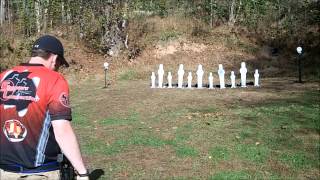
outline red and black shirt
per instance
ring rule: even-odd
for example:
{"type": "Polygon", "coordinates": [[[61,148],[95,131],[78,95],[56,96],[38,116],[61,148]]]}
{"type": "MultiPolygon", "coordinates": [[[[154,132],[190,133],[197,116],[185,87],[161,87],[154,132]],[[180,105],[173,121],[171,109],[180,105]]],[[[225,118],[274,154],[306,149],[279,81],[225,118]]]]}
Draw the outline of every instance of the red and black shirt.
{"type": "Polygon", "coordinates": [[[22,64],[0,74],[0,164],[5,165],[19,165],[26,168],[33,168],[41,166],[48,163],[57,161],[57,156],[61,151],[55,139],[52,126],[51,121],[64,119],[72,121],[71,110],[69,106],[69,91],[67,82],[60,74],[45,67],[39,64],[22,64]]]}

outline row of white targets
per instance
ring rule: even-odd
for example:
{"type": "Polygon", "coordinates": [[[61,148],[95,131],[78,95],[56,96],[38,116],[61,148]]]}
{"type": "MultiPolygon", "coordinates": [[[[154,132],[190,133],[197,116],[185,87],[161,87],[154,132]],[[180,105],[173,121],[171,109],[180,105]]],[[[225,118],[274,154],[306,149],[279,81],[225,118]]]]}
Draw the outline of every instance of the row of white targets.
{"type": "MultiPolygon", "coordinates": [[[[203,78],[204,72],[201,64],[200,63],[196,72],[197,78],[197,88],[199,89],[203,88],[203,78]]],[[[247,87],[246,76],[247,78],[247,70],[245,62],[243,62],[242,61],[240,70],[241,78],[241,87],[247,87]]],[[[225,81],[225,72],[223,68],[222,64],[219,64],[218,73],[220,85],[219,87],[222,89],[226,88],[225,81]]],[[[178,84],[177,88],[183,88],[183,79],[185,71],[184,70],[183,64],[179,64],[178,74],[178,84]]],[[[163,64],[159,64],[158,75],[158,88],[163,88],[164,84],[163,80],[164,72],[163,64]]],[[[236,77],[234,71],[231,71],[230,79],[231,81],[231,88],[236,88],[236,83],[235,81],[236,77]]],[[[259,87],[259,76],[258,69],[256,69],[254,75],[254,85],[255,87],[259,87]]],[[[155,72],[152,72],[151,79],[151,88],[156,88],[156,77],[155,72]]],[[[213,89],[214,88],[212,71],[211,73],[210,71],[208,79],[209,81],[209,89],[213,89]]],[[[168,74],[167,78],[168,82],[167,87],[169,88],[173,88],[172,83],[172,76],[171,72],[168,72],[168,74]]],[[[192,88],[192,72],[189,72],[187,79],[188,83],[187,84],[187,88],[192,88]]]]}

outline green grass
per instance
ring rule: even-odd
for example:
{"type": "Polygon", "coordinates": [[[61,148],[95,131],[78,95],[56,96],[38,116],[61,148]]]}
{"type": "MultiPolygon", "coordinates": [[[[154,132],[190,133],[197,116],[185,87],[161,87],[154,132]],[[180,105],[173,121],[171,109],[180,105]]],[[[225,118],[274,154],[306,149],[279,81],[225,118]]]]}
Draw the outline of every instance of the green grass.
{"type": "Polygon", "coordinates": [[[265,163],[267,160],[270,154],[270,150],[267,147],[259,145],[244,144],[240,144],[236,146],[236,151],[241,157],[246,159],[250,161],[252,161],[256,163],[265,163]]]}
{"type": "Polygon", "coordinates": [[[135,123],[139,120],[139,117],[138,113],[134,112],[132,113],[127,117],[123,118],[110,117],[105,119],[100,120],[99,123],[99,124],[103,126],[118,125],[127,125],[135,123]]]}
{"type": "Polygon", "coordinates": [[[81,144],[83,144],[81,149],[83,153],[84,153],[88,155],[92,155],[102,153],[106,146],[108,145],[102,142],[97,138],[87,134],[87,137],[85,138],[81,137],[80,140],[81,144]]]}
{"type": "Polygon", "coordinates": [[[231,153],[230,155],[230,150],[226,147],[221,146],[217,146],[215,147],[214,147],[209,150],[209,155],[214,159],[212,160],[218,161],[223,160],[225,161],[230,159],[231,153]]]}
{"type": "Polygon", "coordinates": [[[247,172],[243,171],[222,171],[224,172],[220,172],[210,177],[209,180],[240,180],[251,179],[251,177],[247,172]]]}
{"type": "Polygon", "coordinates": [[[193,130],[192,124],[185,124],[184,126],[180,128],[180,126],[177,130],[175,134],[175,140],[179,142],[184,142],[190,139],[191,134],[192,136],[193,130]]]}
{"type": "Polygon", "coordinates": [[[269,136],[261,137],[262,141],[266,143],[268,147],[269,147],[274,150],[280,150],[287,149],[300,148],[303,143],[303,140],[296,138],[298,137],[292,136],[292,132],[290,132],[287,130],[279,130],[278,133],[273,136],[269,136]]]}
{"type": "Polygon", "coordinates": [[[179,117],[186,115],[189,111],[187,109],[183,108],[174,108],[176,109],[172,109],[168,110],[166,108],[165,110],[158,113],[154,114],[151,115],[152,121],[154,123],[163,123],[165,121],[167,123],[175,123],[177,122],[179,117]]]}
{"type": "Polygon", "coordinates": [[[301,146],[304,143],[302,139],[297,136],[294,136],[295,133],[303,130],[310,133],[315,133],[319,132],[320,117],[318,112],[320,104],[316,103],[317,97],[313,92],[308,94],[315,97],[315,99],[310,99],[309,103],[303,102],[303,103],[293,100],[270,103],[266,103],[265,105],[252,108],[243,108],[241,107],[236,110],[236,114],[240,116],[243,121],[241,126],[242,128],[239,135],[242,139],[253,140],[265,143],[270,149],[278,150],[291,149],[293,148],[302,150],[305,147],[301,146]]]}
{"type": "Polygon", "coordinates": [[[73,111],[72,114],[72,123],[77,127],[89,127],[90,125],[90,121],[87,120],[89,119],[87,119],[85,114],[83,114],[78,111],[73,111]]]}
{"type": "MultiPolygon", "coordinates": [[[[73,121],[75,128],[79,135],[82,151],[89,160],[91,166],[104,169],[106,174],[103,179],[229,179],[283,179],[299,177],[309,177],[319,179],[319,174],[315,173],[320,165],[319,159],[320,155],[319,132],[319,99],[320,93],[316,91],[309,91],[296,96],[247,105],[242,102],[235,101],[231,105],[233,109],[229,110],[230,104],[226,106],[222,105],[218,108],[214,103],[210,104],[195,105],[181,102],[173,99],[162,104],[157,101],[164,102],[156,96],[163,92],[155,91],[151,97],[138,98],[130,102],[131,106],[126,109],[121,109],[121,113],[112,112],[109,116],[103,116],[96,120],[94,115],[90,113],[90,105],[82,106],[80,100],[73,113],[73,121]],[[156,101],[160,111],[152,111],[150,107],[144,105],[144,102],[156,101]],[[155,155],[153,152],[160,153],[155,155]]],[[[120,89],[121,93],[129,93],[123,97],[134,96],[123,84],[120,89]]],[[[109,96],[112,92],[96,89],[95,93],[109,96]]],[[[104,109],[102,104],[94,107],[104,109]]],[[[191,103],[193,97],[187,95],[191,103]]],[[[190,92],[182,91],[182,95],[190,92]]],[[[94,108],[94,113],[100,112],[94,108]]],[[[215,98],[210,96],[204,98],[215,98]]]]}
{"type": "Polygon", "coordinates": [[[197,178],[193,178],[181,177],[172,177],[174,178],[169,178],[169,180],[186,180],[195,179],[197,178]]]}
{"type": "Polygon", "coordinates": [[[162,147],[166,145],[171,146],[175,151],[177,156],[182,157],[193,157],[198,155],[198,151],[194,148],[189,146],[178,144],[174,141],[166,140],[161,139],[155,136],[144,135],[138,134],[132,134],[131,138],[119,139],[117,140],[111,144],[110,145],[104,144],[100,142],[96,139],[92,139],[86,143],[84,150],[85,153],[90,154],[99,154],[101,153],[107,155],[112,155],[121,153],[128,149],[131,146],[138,146],[149,147],[158,148],[162,147]]]}
{"type": "MultiPolygon", "coordinates": [[[[175,151],[177,156],[182,157],[186,157],[188,156],[193,157],[199,155],[196,149],[192,147],[188,146],[184,143],[188,138],[188,133],[190,136],[190,130],[193,128],[189,125],[186,126],[177,130],[177,134],[173,140],[165,140],[145,130],[146,128],[138,130],[127,130],[126,132],[120,133],[114,137],[119,138],[109,145],[102,143],[96,138],[87,138],[85,147],[84,151],[89,154],[97,154],[102,153],[108,155],[112,155],[116,154],[121,153],[127,149],[131,146],[142,146],[158,148],[167,145],[172,147],[175,151]]],[[[137,121],[139,117],[138,113],[132,113],[131,115],[125,118],[109,118],[99,121],[99,124],[103,126],[119,126],[126,125],[133,126],[137,125],[137,121]]]]}
{"type": "Polygon", "coordinates": [[[119,125],[131,123],[129,122],[125,119],[120,119],[111,117],[111,118],[104,119],[98,122],[102,125],[107,125],[105,126],[110,125],[119,125]]]}
{"type": "Polygon", "coordinates": [[[243,127],[243,130],[242,128],[240,134],[239,132],[239,137],[242,139],[251,138],[249,137],[254,137],[256,134],[256,130],[255,132],[254,128],[248,127],[243,127]]]}
{"type": "Polygon", "coordinates": [[[182,145],[179,145],[175,146],[176,155],[179,157],[195,157],[199,155],[199,153],[195,148],[188,146],[182,145]]]}
{"type": "Polygon", "coordinates": [[[84,151],[88,154],[99,154],[112,155],[121,153],[128,149],[131,146],[142,146],[158,148],[171,143],[154,136],[151,136],[139,134],[131,134],[130,133],[131,137],[120,138],[114,141],[113,143],[109,144],[102,142],[97,138],[93,138],[85,142],[85,146],[84,151]]]}
{"type": "Polygon", "coordinates": [[[148,134],[133,134],[133,136],[127,140],[128,144],[138,145],[154,147],[159,147],[163,146],[167,144],[167,141],[164,140],[158,137],[148,134]]]}
{"type": "Polygon", "coordinates": [[[319,160],[315,159],[311,159],[308,157],[307,157],[306,153],[302,152],[297,152],[293,153],[284,153],[280,156],[279,160],[284,163],[289,165],[291,167],[297,170],[300,169],[306,169],[311,167],[318,168],[319,168],[319,160]]]}

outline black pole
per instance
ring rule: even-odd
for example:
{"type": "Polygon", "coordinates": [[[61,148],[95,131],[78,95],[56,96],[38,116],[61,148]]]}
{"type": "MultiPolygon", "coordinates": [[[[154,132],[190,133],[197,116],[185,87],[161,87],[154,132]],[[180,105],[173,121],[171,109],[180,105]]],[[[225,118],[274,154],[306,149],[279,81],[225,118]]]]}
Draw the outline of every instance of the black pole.
{"type": "Polygon", "coordinates": [[[301,70],[301,56],[299,53],[298,58],[298,65],[299,77],[299,81],[297,82],[302,83],[301,70]]]}
{"type": "Polygon", "coordinates": [[[104,88],[107,88],[107,69],[103,70],[105,71],[105,83],[104,88]]]}

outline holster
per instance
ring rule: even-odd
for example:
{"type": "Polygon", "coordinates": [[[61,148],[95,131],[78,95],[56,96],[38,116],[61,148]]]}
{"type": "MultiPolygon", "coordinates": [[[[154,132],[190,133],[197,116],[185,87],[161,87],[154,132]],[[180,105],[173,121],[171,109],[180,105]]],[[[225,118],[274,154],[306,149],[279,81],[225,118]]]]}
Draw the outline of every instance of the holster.
{"type": "Polygon", "coordinates": [[[60,180],[76,180],[76,176],[75,171],[72,165],[68,159],[62,154],[59,154],[57,160],[60,164],[60,180]]]}

